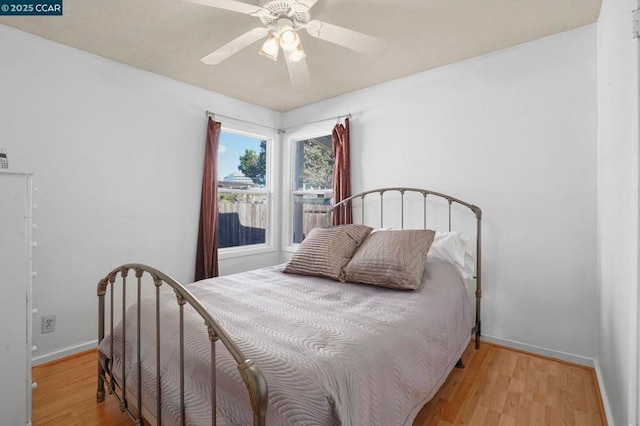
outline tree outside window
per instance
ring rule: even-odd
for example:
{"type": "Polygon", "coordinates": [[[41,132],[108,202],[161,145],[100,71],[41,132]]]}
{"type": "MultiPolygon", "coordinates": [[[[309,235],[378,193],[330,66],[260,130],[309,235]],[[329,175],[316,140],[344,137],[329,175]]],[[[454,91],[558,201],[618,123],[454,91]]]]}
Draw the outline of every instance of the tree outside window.
{"type": "Polygon", "coordinates": [[[267,142],[258,138],[222,131],[218,159],[219,178],[218,183],[218,205],[219,209],[218,224],[219,233],[218,243],[220,248],[240,247],[267,243],[267,238],[269,193],[267,183],[267,142]]]}

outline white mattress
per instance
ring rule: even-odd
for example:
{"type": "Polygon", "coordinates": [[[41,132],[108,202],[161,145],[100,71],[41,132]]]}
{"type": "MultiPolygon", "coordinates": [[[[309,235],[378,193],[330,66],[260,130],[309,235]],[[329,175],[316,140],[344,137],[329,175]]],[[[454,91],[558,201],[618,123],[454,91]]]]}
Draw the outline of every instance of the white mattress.
{"type": "MultiPolygon", "coordinates": [[[[469,342],[473,325],[472,311],[463,280],[452,264],[436,259],[429,259],[421,288],[415,291],[403,291],[282,273],[283,265],[189,284],[188,288],[214,316],[248,358],[254,360],[265,376],[269,387],[267,425],[396,425],[411,424],[415,416],[442,384],[469,342]]],[[[210,345],[203,321],[191,308],[185,307],[186,347],[186,414],[189,425],[210,424],[210,345]]],[[[162,295],[162,424],[180,424],[178,392],[178,322],[176,296],[162,295]],[[165,319],[170,310],[176,312],[170,319],[165,319]]],[[[247,425],[252,424],[252,414],[247,393],[234,361],[218,341],[218,424],[247,425]]],[[[155,402],[155,301],[143,301],[143,402],[147,419],[154,424],[155,402]]],[[[127,391],[136,405],[135,390],[131,386],[136,381],[135,356],[135,310],[127,315],[127,391]]],[[[101,354],[114,360],[113,371],[119,381],[121,372],[121,326],[114,330],[114,355],[110,354],[109,336],[98,346],[101,354]]]]}

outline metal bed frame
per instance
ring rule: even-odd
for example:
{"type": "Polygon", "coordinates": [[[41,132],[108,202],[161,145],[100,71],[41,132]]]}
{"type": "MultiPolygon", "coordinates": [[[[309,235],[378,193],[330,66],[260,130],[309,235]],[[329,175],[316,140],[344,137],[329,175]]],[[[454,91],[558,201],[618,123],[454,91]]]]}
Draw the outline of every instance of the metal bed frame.
{"type": "MultiPolygon", "coordinates": [[[[180,411],[182,425],[186,424],[184,396],[185,392],[184,383],[184,305],[188,302],[202,318],[208,334],[211,345],[211,401],[212,415],[211,424],[216,426],[216,341],[221,341],[234,359],[248,392],[253,413],[253,426],[264,426],[268,397],[268,389],[266,379],[258,367],[253,361],[247,358],[199,301],[182,285],[171,277],[152,267],[141,264],[131,263],[115,268],[99,281],[97,289],[98,301],[98,338],[100,343],[105,337],[105,297],[109,292],[109,332],[113,336],[114,320],[115,293],[118,275],[121,277],[123,339],[122,346],[122,378],[119,384],[114,376],[108,359],[106,363],[98,362],[98,375],[97,402],[105,400],[105,389],[118,400],[121,411],[125,412],[136,425],[143,426],[141,355],[141,319],[142,279],[145,273],[151,276],[155,287],[156,313],[155,317],[156,359],[156,423],[162,425],[162,404],[160,366],[161,353],[160,348],[160,289],[164,283],[174,291],[179,308],[180,411]],[[132,269],[135,273],[137,284],[136,310],[137,324],[137,380],[136,384],[137,398],[131,402],[127,397],[125,334],[127,303],[127,276],[132,269]]],[[[481,298],[481,225],[482,213],[479,207],[441,193],[422,189],[399,187],[391,187],[367,191],[350,197],[336,204],[325,215],[330,224],[336,210],[342,214],[351,207],[354,201],[361,200],[363,222],[365,209],[364,204],[365,197],[371,194],[379,194],[380,202],[380,227],[384,226],[384,194],[390,192],[399,192],[401,201],[401,228],[404,228],[404,215],[405,193],[420,193],[423,198],[423,229],[427,227],[427,197],[432,196],[444,199],[448,202],[448,227],[451,232],[451,210],[454,203],[468,208],[475,214],[477,231],[476,238],[476,321],[471,333],[475,333],[475,349],[479,348],[481,332],[480,304],[481,298]]],[[[110,343],[112,354],[114,343],[112,339],[110,343]]]]}

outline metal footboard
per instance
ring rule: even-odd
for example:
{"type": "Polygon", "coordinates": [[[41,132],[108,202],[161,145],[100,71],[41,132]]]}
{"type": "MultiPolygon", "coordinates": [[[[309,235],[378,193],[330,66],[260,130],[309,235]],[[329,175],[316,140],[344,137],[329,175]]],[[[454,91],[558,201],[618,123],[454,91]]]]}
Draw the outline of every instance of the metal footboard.
{"type": "MultiPolygon", "coordinates": [[[[182,426],[186,424],[185,392],[184,383],[184,361],[185,357],[184,336],[184,306],[187,302],[202,317],[211,345],[211,403],[212,415],[211,424],[216,426],[216,342],[220,340],[234,359],[249,394],[254,421],[253,425],[264,425],[268,396],[267,383],[262,373],[252,360],[247,359],[207,310],[201,304],[187,289],[175,280],[155,268],[140,264],[127,264],[116,268],[100,281],[97,288],[99,302],[98,325],[99,343],[105,338],[105,296],[109,292],[109,327],[110,335],[113,336],[114,320],[114,304],[119,302],[114,295],[118,275],[122,280],[122,323],[123,327],[121,383],[117,383],[109,367],[98,361],[98,377],[97,400],[102,402],[105,397],[105,383],[108,391],[117,398],[121,411],[126,412],[135,424],[143,425],[141,354],[141,317],[142,279],[145,273],[150,275],[155,286],[156,393],[156,424],[162,425],[162,403],[160,367],[161,354],[160,343],[160,289],[164,283],[172,288],[176,296],[176,301],[179,306],[180,410],[182,426]],[[125,327],[127,319],[127,277],[130,270],[134,270],[137,281],[137,306],[136,310],[137,324],[137,358],[134,365],[137,365],[136,400],[130,402],[127,395],[126,354],[126,331],[125,327]]],[[[111,339],[111,354],[113,354],[113,339],[111,339]]]]}

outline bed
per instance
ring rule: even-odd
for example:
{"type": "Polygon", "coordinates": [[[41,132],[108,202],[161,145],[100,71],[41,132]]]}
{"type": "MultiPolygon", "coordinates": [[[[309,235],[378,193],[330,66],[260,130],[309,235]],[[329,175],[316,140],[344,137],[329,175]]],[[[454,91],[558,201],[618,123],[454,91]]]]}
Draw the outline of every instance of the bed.
{"type": "MultiPolygon", "coordinates": [[[[348,264],[336,270],[340,277],[315,276],[320,267],[307,274],[292,267],[304,254],[303,245],[289,263],[183,285],[157,269],[133,263],[116,268],[98,283],[99,325],[98,401],[105,399],[105,389],[119,400],[120,406],[136,424],[149,424],[296,425],[409,425],[425,403],[429,401],[459,361],[474,334],[476,349],[480,343],[481,251],[481,210],[473,205],[441,193],[415,188],[384,188],[360,193],[331,208],[328,219],[343,206],[360,213],[360,225],[314,229],[306,246],[313,253],[317,235],[334,232],[366,233],[349,257],[348,264]],[[419,271],[414,290],[399,290],[391,284],[399,274],[393,270],[377,285],[358,283],[358,272],[369,274],[382,262],[366,263],[359,271],[356,260],[371,247],[375,239],[386,241],[383,251],[389,251],[389,244],[409,226],[416,229],[415,235],[426,238],[427,216],[444,218],[446,235],[452,235],[452,220],[471,211],[476,243],[470,245],[474,256],[475,312],[467,293],[467,283],[460,265],[448,257],[432,255],[434,244],[419,271]],[[379,211],[375,230],[363,231],[372,210],[379,211]],[[143,297],[143,284],[152,282],[152,297],[143,297]],[[428,198],[445,201],[441,206],[428,207],[428,198]],[[134,286],[126,281],[131,270],[135,276],[134,286]],[[399,207],[396,214],[389,213],[388,205],[399,207]],[[408,214],[409,207],[421,214],[408,214]]],[[[390,272],[388,264],[380,270],[390,272]]]]}

